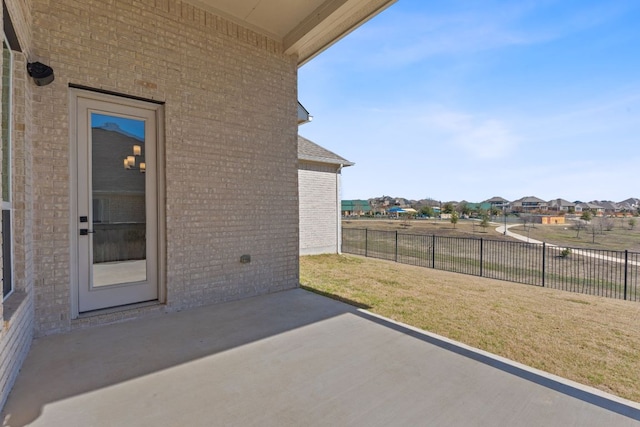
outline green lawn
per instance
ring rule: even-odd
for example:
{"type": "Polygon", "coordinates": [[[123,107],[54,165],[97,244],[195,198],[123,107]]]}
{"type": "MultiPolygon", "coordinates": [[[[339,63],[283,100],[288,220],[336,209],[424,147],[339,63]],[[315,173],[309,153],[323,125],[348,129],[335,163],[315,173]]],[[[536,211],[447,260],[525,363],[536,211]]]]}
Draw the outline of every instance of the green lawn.
{"type": "Polygon", "coordinates": [[[539,369],[636,401],[640,400],[640,303],[603,298],[453,273],[349,255],[301,256],[300,265],[300,280],[304,288],[345,301],[379,314],[450,338],[539,369]]]}

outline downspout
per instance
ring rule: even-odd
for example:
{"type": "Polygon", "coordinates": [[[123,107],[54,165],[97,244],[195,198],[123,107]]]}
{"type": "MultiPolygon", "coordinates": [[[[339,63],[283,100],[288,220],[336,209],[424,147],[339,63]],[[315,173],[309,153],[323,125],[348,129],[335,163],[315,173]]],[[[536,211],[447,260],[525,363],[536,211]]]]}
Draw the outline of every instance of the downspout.
{"type": "Polygon", "coordinates": [[[336,239],[337,237],[336,246],[336,253],[341,254],[341,209],[340,186],[340,181],[341,171],[344,165],[343,164],[339,164],[336,174],[336,192],[337,212],[337,216],[336,239]]]}

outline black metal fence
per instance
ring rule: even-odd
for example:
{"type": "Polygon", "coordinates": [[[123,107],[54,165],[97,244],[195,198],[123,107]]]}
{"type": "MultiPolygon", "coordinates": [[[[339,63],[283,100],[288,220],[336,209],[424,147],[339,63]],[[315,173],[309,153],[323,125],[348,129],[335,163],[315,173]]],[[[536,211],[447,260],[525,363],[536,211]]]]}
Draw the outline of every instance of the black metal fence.
{"type": "Polygon", "coordinates": [[[447,237],[431,235],[417,235],[386,231],[347,228],[342,230],[342,252],[459,273],[600,296],[635,301],[640,301],[639,279],[640,275],[640,253],[632,252],[559,247],[553,245],[503,241],[487,239],[447,237]]]}

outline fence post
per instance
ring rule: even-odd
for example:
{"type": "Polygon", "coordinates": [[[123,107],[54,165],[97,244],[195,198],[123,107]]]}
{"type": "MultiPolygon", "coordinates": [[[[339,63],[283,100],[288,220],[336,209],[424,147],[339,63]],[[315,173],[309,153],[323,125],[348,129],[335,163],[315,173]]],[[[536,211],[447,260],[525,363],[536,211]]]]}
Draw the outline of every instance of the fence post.
{"type": "Polygon", "coordinates": [[[480,277],[484,276],[483,275],[483,238],[480,238],[480,277]]]}
{"type": "Polygon", "coordinates": [[[395,234],[395,262],[398,262],[398,232],[396,229],[395,234]]]}
{"type": "Polygon", "coordinates": [[[546,244],[544,241],[542,244],[542,287],[545,287],[546,259],[546,244]]]}
{"type": "Polygon", "coordinates": [[[365,229],[365,257],[368,257],[368,229],[365,229]]]}
{"type": "Polygon", "coordinates": [[[624,274],[624,300],[627,300],[628,277],[628,250],[625,250],[624,274]]]}
{"type": "Polygon", "coordinates": [[[436,244],[436,237],[434,234],[432,237],[432,268],[436,269],[435,268],[435,264],[436,244]]]}

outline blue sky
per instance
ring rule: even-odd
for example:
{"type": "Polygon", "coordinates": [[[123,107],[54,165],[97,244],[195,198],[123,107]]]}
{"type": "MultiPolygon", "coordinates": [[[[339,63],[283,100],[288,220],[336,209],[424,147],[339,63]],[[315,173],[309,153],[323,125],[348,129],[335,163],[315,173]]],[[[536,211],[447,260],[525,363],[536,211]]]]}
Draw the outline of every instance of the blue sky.
{"type": "Polygon", "coordinates": [[[640,1],[632,0],[442,1],[401,0],[299,69],[299,99],[315,119],[299,128],[300,134],[357,164],[343,170],[343,199],[368,198],[384,195],[420,199],[481,201],[496,195],[512,200],[531,195],[548,200],[559,197],[571,200],[619,200],[640,196],[637,183],[640,172],[640,1]]]}
{"type": "Polygon", "coordinates": [[[145,126],[145,122],[142,120],[133,119],[115,116],[104,115],[96,113],[91,113],[91,127],[100,127],[108,123],[114,123],[118,125],[120,129],[141,139],[144,140],[145,126]]]}

